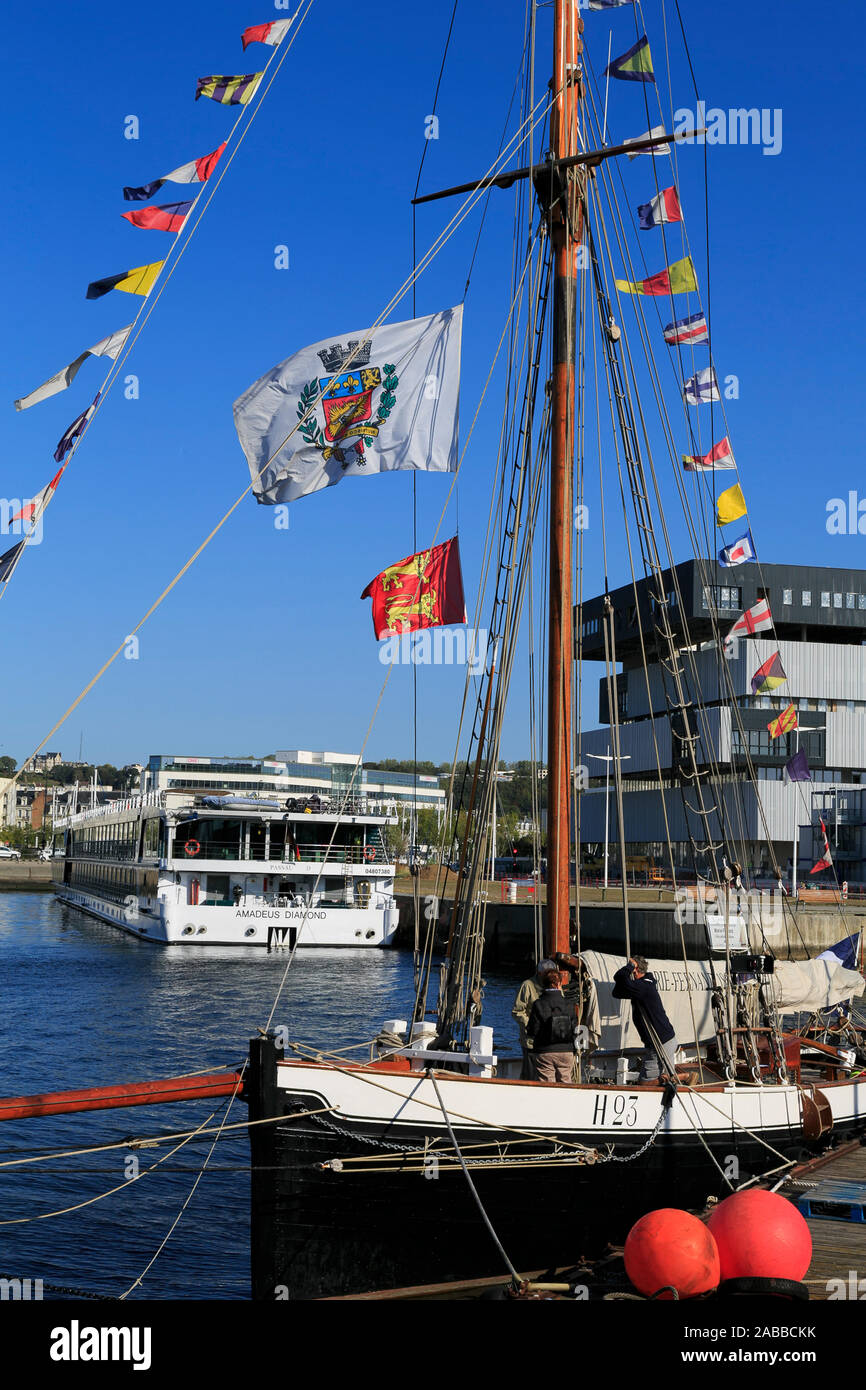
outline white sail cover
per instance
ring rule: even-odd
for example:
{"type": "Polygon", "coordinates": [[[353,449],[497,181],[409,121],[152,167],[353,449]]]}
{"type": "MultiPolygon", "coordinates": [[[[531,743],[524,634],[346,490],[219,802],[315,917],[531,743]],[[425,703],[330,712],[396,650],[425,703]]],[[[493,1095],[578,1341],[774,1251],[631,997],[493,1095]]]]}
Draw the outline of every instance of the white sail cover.
{"type": "MultiPolygon", "coordinates": [[[[648,970],[655,978],[663,1005],[680,1044],[709,1040],[715,1036],[711,999],[713,980],[709,962],[689,962],[688,966],[674,960],[648,959],[648,970]]],[[[866,982],[859,973],[826,959],[797,962],[776,960],[772,982],[776,1007],[782,1011],[813,1011],[830,1007],[864,993],[866,982]]],[[[582,955],[596,983],[601,1032],[600,1048],[605,1051],[623,1048],[641,1048],[643,1044],[632,1022],[630,1002],[613,998],[613,976],[625,963],[624,958],[594,951],[583,951],[582,955]]],[[[716,985],[724,985],[726,975],[724,962],[714,962],[716,985]]]]}

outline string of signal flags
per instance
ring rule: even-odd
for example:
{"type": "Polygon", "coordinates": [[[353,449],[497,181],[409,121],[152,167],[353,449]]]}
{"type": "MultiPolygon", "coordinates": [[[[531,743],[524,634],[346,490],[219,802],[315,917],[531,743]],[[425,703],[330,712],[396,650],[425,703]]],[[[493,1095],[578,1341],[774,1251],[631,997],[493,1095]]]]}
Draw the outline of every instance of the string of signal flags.
{"type": "MultiPolygon", "coordinates": [[[[177,239],[189,219],[206,182],[211,178],[235,128],[226,139],[211,152],[191,160],[146,184],[124,187],[123,198],[130,203],[148,202],[166,183],[202,186],[194,198],[178,202],[154,204],[126,211],[120,215],[136,229],[168,232],[177,239]]],[[[8,584],[90,422],[105,393],[107,378],[89,406],[81,412],[64,432],[54,451],[54,460],[62,465],[51,481],[9,519],[9,526],[20,523],[27,530],[20,540],[0,556],[0,599],[8,584]]],[[[69,388],[88,357],[102,357],[115,364],[135,326],[134,322],[106,336],[40,385],[14,401],[16,411],[24,411],[69,388]]],[[[210,75],[197,78],[195,100],[204,97],[222,105],[246,107],[261,85],[266,69],[257,72],[238,75],[210,75]]],[[[94,301],[115,290],[147,299],[156,285],[167,262],[168,257],[90,282],[85,297],[94,301]]],[[[247,27],[240,36],[244,52],[251,43],[260,43],[276,50],[285,38],[299,11],[290,17],[247,27]]]]}
{"type": "MultiPolygon", "coordinates": [[[[620,293],[647,296],[669,296],[697,291],[697,277],[690,255],[639,281],[614,280],[620,293]]],[[[642,35],[630,48],[609,63],[604,75],[609,79],[656,84],[648,36],[642,35]]],[[[637,207],[639,230],[646,231],[684,220],[677,188],[673,186],[661,189],[653,199],[637,207]]],[[[708,325],[703,311],[674,319],[663,329],[664,342],[670,346],[695,346],[709,344],[708,325]]],[[[728,435],[703,455],[683,455],[683,466],[686,472],[705,473],[737,469],[728,435]]],[[[738,617],[723,641],[727,649],[734,638],[753,636],[774,628],[768,601],[764,598],[738,617]]],[[[713,364],[696,372],[683,385],[683,401],[693,406],[722,400],[713,364]]],[[[751,679],[752,695],[765,695],[783,685],[787,679],[778,650],[760,664],[751,679]]],[[[716,500],[716,524],[722,528],[747,516],[747,504],[739,482],[722,491],[716,500]]],[[[758,560],[750,528],[718,551],[718,563],[725,568],[758,560]]],[[[771,738],[780,737],[798,729],[797,710],[792,701],[767,726],[771,738]]],[[[812,781],[805,750],[798,749],[785,765],[790,781],[812,781]]],[[[623,7],[634,0],[589,0],[588,9],[600,11],[623,7]]],[[[810,872],[814,873],[833,866],[825,831],[823,856],[810,872]]],[[[640,153],[669,153],[668,145],[653,146],[640,153]]],[[[650,138],[664,135],[664,128],[659,126],[646,133],[650,138]]]]}

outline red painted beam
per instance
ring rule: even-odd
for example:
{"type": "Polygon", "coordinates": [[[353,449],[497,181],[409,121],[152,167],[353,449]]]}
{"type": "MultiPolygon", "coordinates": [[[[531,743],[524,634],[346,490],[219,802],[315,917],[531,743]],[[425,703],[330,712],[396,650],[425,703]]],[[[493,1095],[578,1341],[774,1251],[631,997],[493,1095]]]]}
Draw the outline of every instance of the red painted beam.
{"type": "Polygon", "coordinates": [[[239,1072],[219,1072],[204,1075],[183,1077],[15,1097],[0,1098],[0,1121],[85,1111],[170,1103],[187,1100],[232,1095],[242,1078],[239,1072]]]}

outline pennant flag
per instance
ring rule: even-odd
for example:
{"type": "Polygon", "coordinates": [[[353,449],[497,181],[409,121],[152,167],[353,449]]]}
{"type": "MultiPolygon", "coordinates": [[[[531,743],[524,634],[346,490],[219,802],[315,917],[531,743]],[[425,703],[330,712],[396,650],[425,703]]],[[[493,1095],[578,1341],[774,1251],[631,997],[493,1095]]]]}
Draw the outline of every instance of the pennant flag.
{"type": "Polygon", "coordinates": [[[372,616],[377,639],[429,627],[467,622],[457,537],[449,541],[403,559],[380,573],[363,591],[361,598],[372,597],[372,616]]]}
{"type": "Polygon", "coordinates": [[[767,726],[772,739],[797,729],[798,723],[797,712],[793,703],[789,704],[776,719],[770,721],[767,726]]]}
{"type": "Polygon", "coordinates": [[[726,436],[704,456],[682,456],[685,471],[699,472],[710,471],[721,471],[735,469],[736,465],[728,437],[726,436]]]}
{"type": "Polygon", "coordinates": [[[826,960],[834,964],[840,964],[846,969],[857,970],[857,957],[859,953],[860,931],[851,936],[848,936],[815,957],[817,961],[826,960]]]}
{"type": "Polygon", "coordinates": [[[775,652],[761,664],[751,679],[752,694],[760,694],[767,693],[784,683],[787,678],[782,666],[779,653],[775,652]]]}
{"type": "Polygon", "coordinates": [[[281,42],[292,23],[295,15],[288,19],[284,19],[249,27],[241,35],[244,52],[251,42],[260,42],[272,46],[276,46],[281,42]]]}
{"type": "Polygon", "coordinates": [[[785,767],[789,780],[793,782],[799,782],[812,780],[805,751],[801,749],[786,762],[785,767]]]}
{"type": "Polygon", "coordinates": [[[55,462],[62,463],[66,455],[72,448],[78,438],[83,434],[99,400],[99,392],[91,405],[76,418],[61,438],[54,453],[55,462]]]}
{"type": "Polygon", "coordinates": [[[88,356],[101,356],[116,360],[131,329],[131,325],[115,332],[84,352],[65,368],[26,396],[13,402],[17,411],[24,410],[68,388],[76,376],[79,369],[88,356]]]}
{"type": "Polygon", "coordinates": [[[833,863],[832,859],[824,821],[819,818],[822,832],[824,847],[824,852],[822,856],[815,864],[810,871],[810,875],[819,872],[826,868],[832,867],[833,863]]]}
{"type": "Polygon", "coordinates": [[[752,635],[772,628],[772,620],[768,600],[762,599],[752,607],[744,612],[732,626],[725,638],[726,643],[735,637],[752,635]]]}
{"type": "Polygon", "coordinates": [[[756,560],[756,555],[750,530],[747,533],[719,551],[718,560],[723,567],[733,567],[746,562],[756,560]]]}
{"type": "Polygon", "coordinates": [[[176,233],[180,231],[195,200],[185,202],[145,207],[120,214],[124,218],[137,228],[166,231],[176,233]]]}
{"type": "Polygon", "coordinates": [[[97,299],[114,289],[143,296],[148,295],[162,268],[164,261],[160,261],[123,272],[92,283],[87,288],[86,299],[97,299]]]}
{"type": "Polygon", "coordinates": [[[651,296],[668,295],[693,291],[698,288],[691,256],[686,258],[674,263],[668,268],[642,281],[632,282],[616,279],[615,284],[618,289],[625,293],[651,296]]]}
{"type": "Polygon", "coordinates": [[[21,521],[29,525],[39,518],[53,496],[54,492],[67,465],[65,463],[52,480],[32,499],[23,506],[15,515],[10,518],[10,525],[15,522],[21,521]]]}
{"type": "Polygon", "coordinates": [[[235,76],[215,75],[197,79],[196,100],[203,96],[207,97],[221,104],[237,104],[246,105],[254,94],[263,74],[258,73],[235,76]]]}
{"type": "Polygon", "coordinates": [[[681,209],[676,188],[672,186],[661,191],[657,196],[648,203],[638,206],[639,225],[641,230],[652,229],[664,223],[682,222],[681,209]]]}
{"type": "Polygon", "coordinates": [[[26,540],[22,540],[0,557],[0,585],[5,585],[9,580],[18,562],[26,544],[26,540]]]}
{"type": "Polygon", "coordinates": [[[259,379],[234,404],[235,425],[250,468],[255,496],[264,504],[286,503],[337,483],[343,478],[395,470],[455,471],[456,467],[462,305],[433,315],[350,335],[346,343],[324,340],[298,352],[259,379]],[[432,379],[437,391],[428,390],[432,379]]]}
{"type": "Polygon", "coordinates": [[[183,184],[202,183],[208,180],[228,142],[224,141],[218,148],[209,154],[189,162],[160,178],[140,187],[124,187],[123,192],[124,199],[128,201],[146,201],[151,197],[167,182],[183,184]]]}
{"type": "Polygon", "coordinates": [[[712,366],[699,371],[685,382],[683,396],[686,403],[696,405],[720,400],[721,398],[715,373],[712,366]]]}
{"type": "Polygon", "coordinates": [[[717,501],[717,525],[724,526],[746,515],[747,508],[741,488],[738,483],[719,494],[717,501]]]}
{"type": "MultiPolygon", "coordinates": [[[[670,146],[666,143],[659,144],[649,147],[626,152],[630,161],[641,155],[648,155],[652,156],[670,154],[670,146]]],[[[626,146],[635,144],[647,139],[656,139],[663,137],[666,133],[663,125],[658,125],[642,135],[637,137],[631,137],[620,142],[626,146]]]]}
{"type": "Polygon", "coordinates": [[[624,80],[642,82],[655,82],[649,43],[645,34],[630,48],[623,54],[613,60],[605,70],[605,76],[624,80]]]}
{"type": "Polygon", "coordinates": [[[685,344],[696,345],[706,343],[708,339],[708,329],[704,313],[700,311],[692,315],[674,320],[663,329],[664,341],[670,345],[685,344]]]}

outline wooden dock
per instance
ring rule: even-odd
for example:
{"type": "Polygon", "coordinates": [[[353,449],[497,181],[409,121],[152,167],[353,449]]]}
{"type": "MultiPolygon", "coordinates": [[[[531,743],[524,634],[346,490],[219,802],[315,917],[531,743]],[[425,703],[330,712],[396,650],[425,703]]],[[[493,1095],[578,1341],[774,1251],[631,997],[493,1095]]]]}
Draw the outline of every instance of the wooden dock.
{"type": "MultiPolygon", "coordinates": [[[[807,1219],[813,1242],[813,1259],[803,1282],[809,1287],[811,1300],[844,1299],[866,1299],[866,1224],[860,1221],[811,1216],[807,1219]]],[[[798,1168],[790,1181],[781,1191],[787,1197],[793,1199],[813,1191],[823,1181],[866,1183],[866,1149],[857,1141],[852,1141],[839,1150],[798,1168]]]]}

